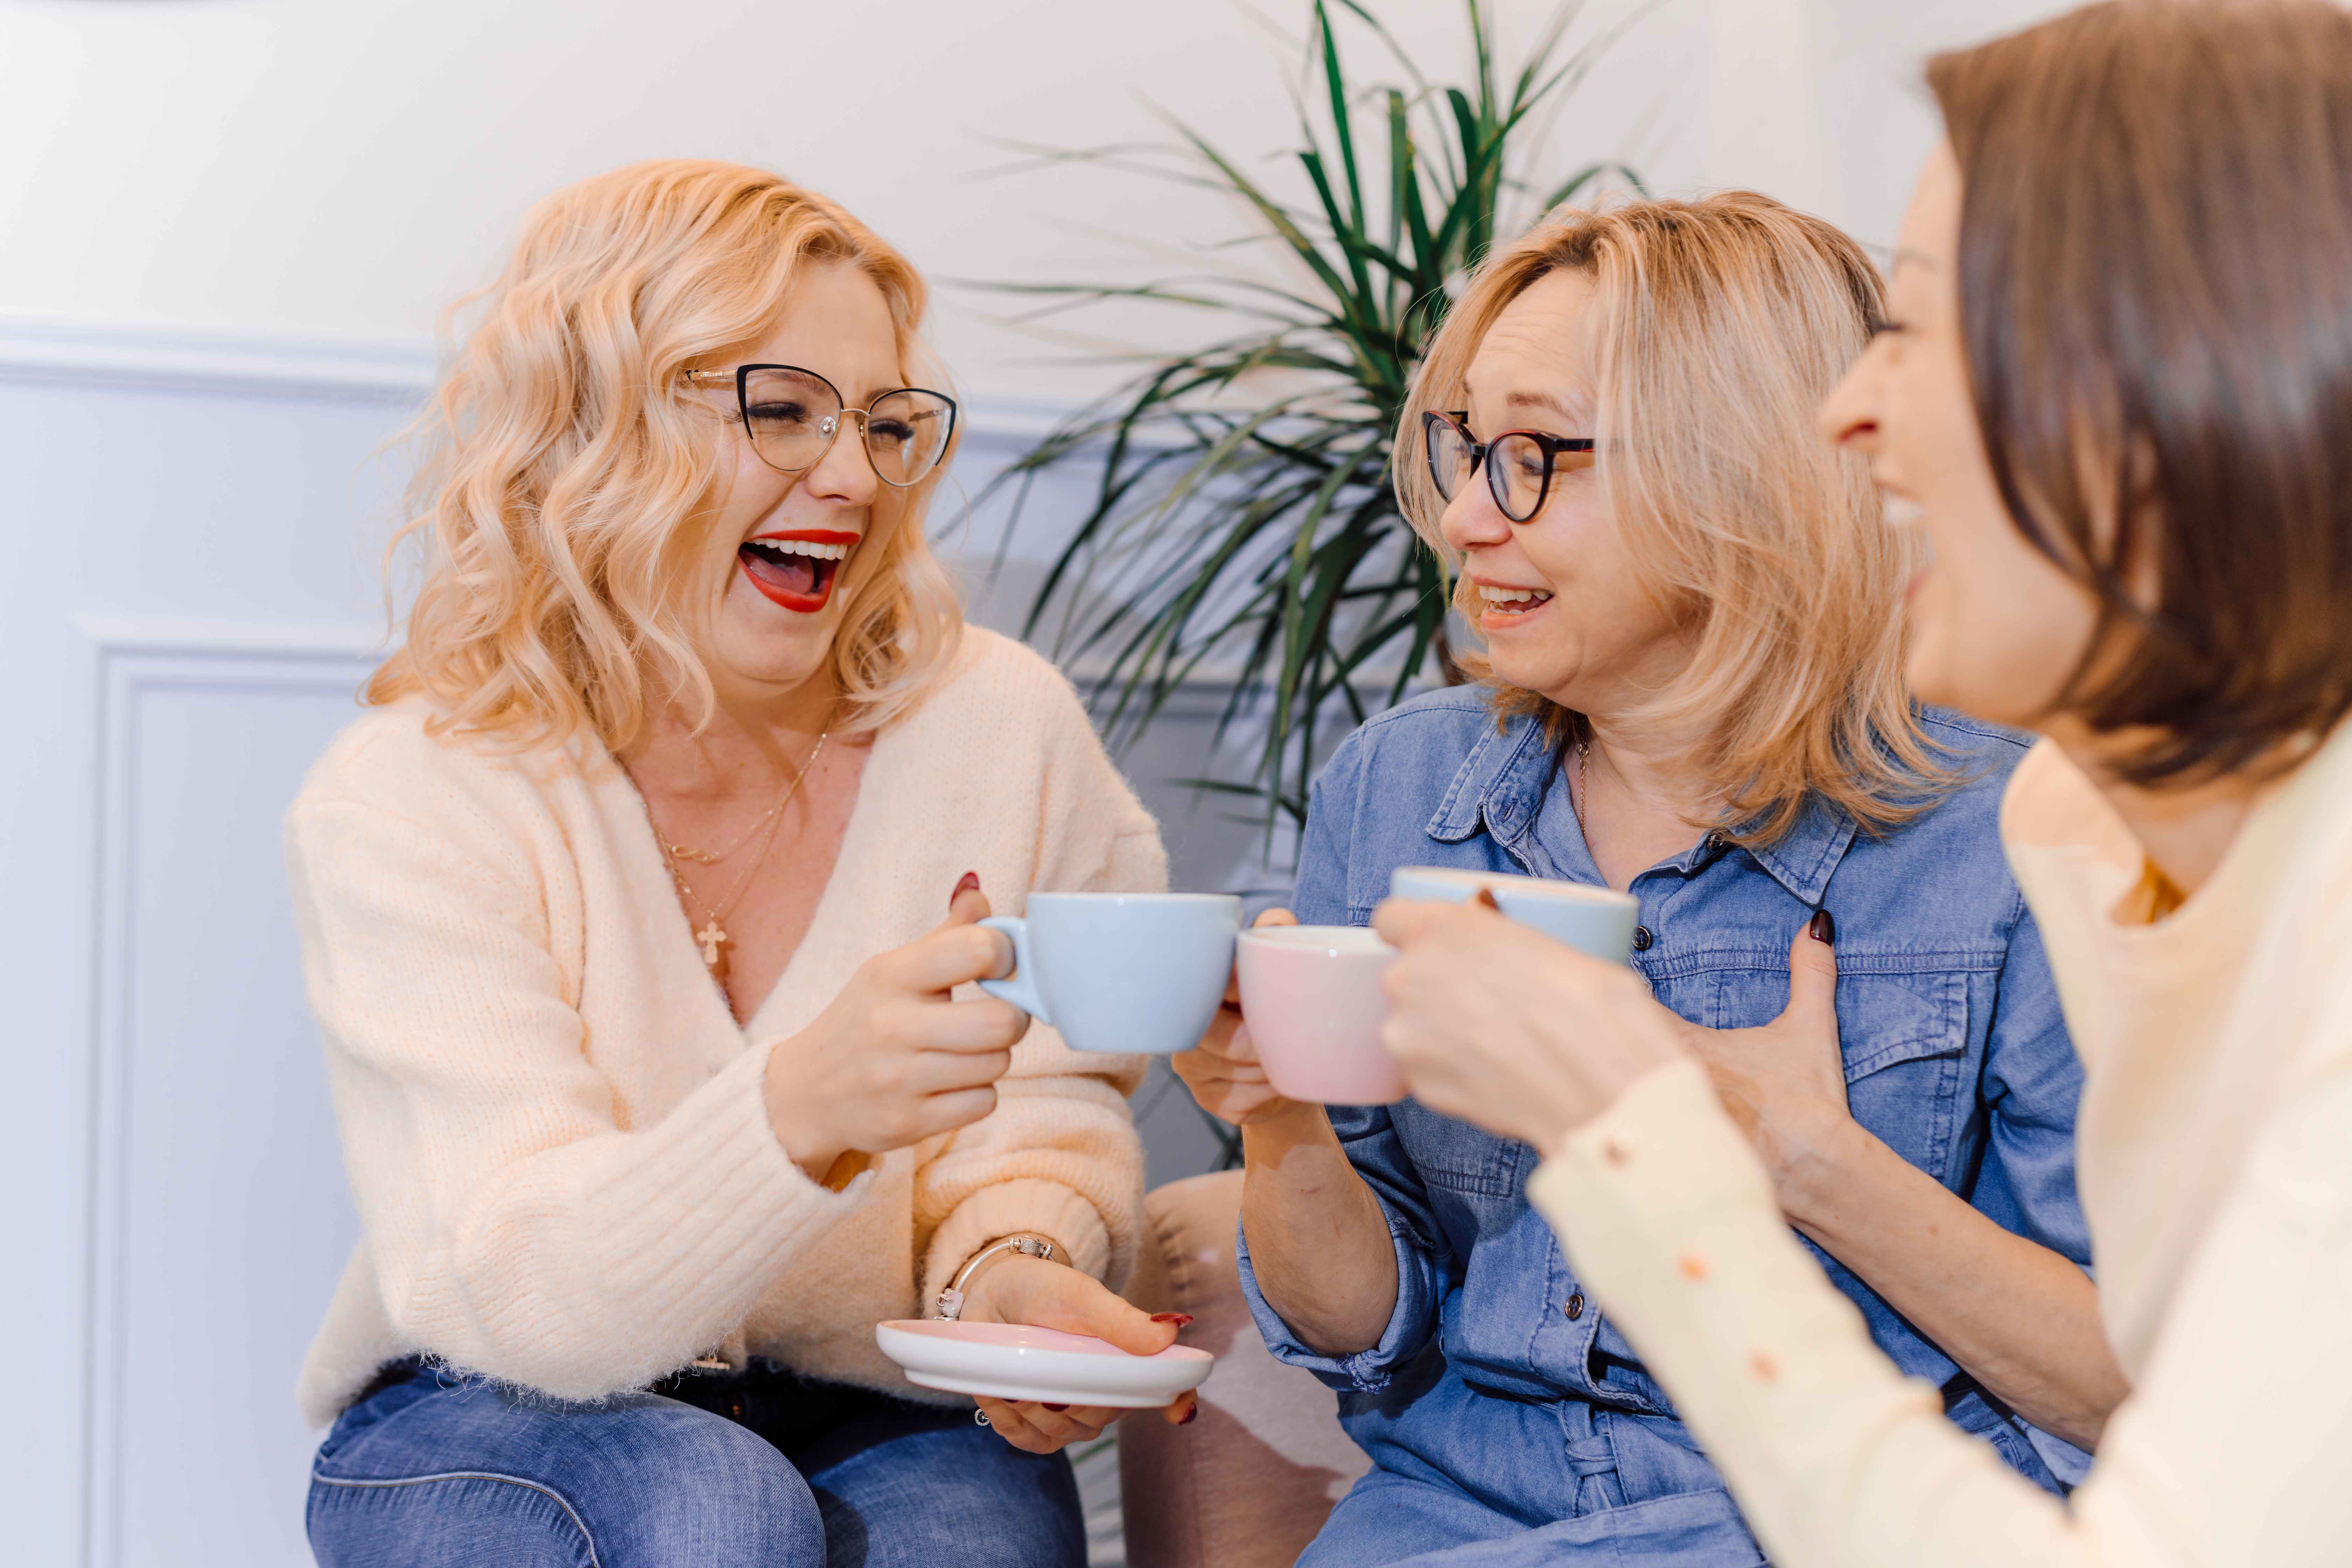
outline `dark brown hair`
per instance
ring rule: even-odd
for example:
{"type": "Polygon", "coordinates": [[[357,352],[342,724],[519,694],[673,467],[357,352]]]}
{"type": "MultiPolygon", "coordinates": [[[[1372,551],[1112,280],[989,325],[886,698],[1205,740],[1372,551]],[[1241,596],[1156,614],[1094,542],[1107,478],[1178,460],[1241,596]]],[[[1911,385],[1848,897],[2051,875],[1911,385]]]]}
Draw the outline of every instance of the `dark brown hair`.
{"type": "Polygon", "coordinates": [[[2331,728],[2352,706],[2352,15],[2324,0],[2110,0],[1978,47],[1937,57],[1927,69],[1964,181],[1958,268],[1960,307],[1977,412],[1993,473],[2020,530],[2099,597],[2099,627],[2058,704],[2102,732],[2148,725],[2158,734],[2117,764],[2134,783],[2194,779],[2271,760],[2331,728]]]}

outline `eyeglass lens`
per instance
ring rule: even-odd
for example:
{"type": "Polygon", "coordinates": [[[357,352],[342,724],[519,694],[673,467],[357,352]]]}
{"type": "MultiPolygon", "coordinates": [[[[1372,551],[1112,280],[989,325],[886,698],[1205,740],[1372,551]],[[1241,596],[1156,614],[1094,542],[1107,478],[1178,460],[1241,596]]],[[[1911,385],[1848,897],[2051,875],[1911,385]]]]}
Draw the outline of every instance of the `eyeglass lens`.
{"type": "MultiPolygon", "coordinates": [[[[1540,442],[1526,433],[1507,433],[1487,448],[1484,458],[1490,492],[1506,517],[1517,523],[1531,520],[1542,504],[1554,473],[1589,468],[1593,462],[1591,452],[1547,453],[1540,442]]],[[[1433,414],[1423,421],[1431,478],[1442,499],[1452,500],[1478,461],[1475,447],[1454,421],[1433,414]]]]}
{"type": "Polygon", "coordinates": [[[1539,443],[1522,434],[1506,434],[1491,444],[1486,457],[1487,480],[1501,510],[1515,522],[1531,520],[1542,503],[1550,479],[1551,458],[1539,443]]]}
{"type": "MultiPolygon", "coordinates": [[[[743,401],[746,424],[756,453],[771,466],[785,472],[800,472],[820,462],[845,416],[842,402],[828,384],[808,374],[786,368],[751,370],[744,378],[743,401]]],[[[952,405],[941,396],[918,389],[901,389],[877,399],[862,422],[866,450],[879,478],[896,486],[912,485],[931,470],[944,454],[952,428],[952,405]]]]}
{"type": "Polygon", "coordinates": [[[1450,502],[1469,475],[1473,462],[1472,446],[1458,426],[1450,420],[1432,414],[1424,418],[1423,425],[1431,478],[1441,497],[1450,502]]]}

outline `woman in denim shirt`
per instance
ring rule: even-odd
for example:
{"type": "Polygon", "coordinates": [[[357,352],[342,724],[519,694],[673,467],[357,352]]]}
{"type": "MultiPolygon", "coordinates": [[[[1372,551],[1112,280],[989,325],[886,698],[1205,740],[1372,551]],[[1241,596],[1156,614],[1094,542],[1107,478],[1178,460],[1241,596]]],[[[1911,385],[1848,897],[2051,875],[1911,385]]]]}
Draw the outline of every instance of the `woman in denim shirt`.
{"type": "MultiPolygon", "coordinates": [[[[1860,463],[1818,444],[1811,412],[1877,323],[1876,270],[1838,230],[1740,192],[1694,204],[1644,203],[1549,223],[1496,255],[1433,344],[1399,446],[1406,512],[1463,572],[1461,606],[1485,635],[1484,683],[1427,694],[1367,723],[1343,744],[1318,782],[1303,845],[1295,912],[1307,922],[1365,924],[1398,865],[1445,866],[1615,885],[1640,901],[1633,963],[1675,1015],[1774,1175],[1784,1210],[1891,1357],[1942,1391],[1948,1415],[2039,1485],[2063,1491],[2125,1388],[2099,1330],[2072,1162],[2078,1073],[2039,941],[1995,837],[1999,795],[2024,745],[2012,733],[1907,704],[1898,596],[1915,570],[1902,532],[1866,525],[1874,500],[1860,463]]],[[[1533,1152],[1418,1106],[1319,1108],[1276,1097],[1230,1016],[1177,1066],[1206,1109],[1244,1126],[1243,1283],[1269,1346],[1339,1390],[1343,1424],[1375,1461],[1301,1561],[1313,1568],[1393,1563],[1753,1564],[1764,1560],[1715,1471],[1623,1335],[1586,1300],[1551,1228],[1523,1196],[1533,1152]]]]}

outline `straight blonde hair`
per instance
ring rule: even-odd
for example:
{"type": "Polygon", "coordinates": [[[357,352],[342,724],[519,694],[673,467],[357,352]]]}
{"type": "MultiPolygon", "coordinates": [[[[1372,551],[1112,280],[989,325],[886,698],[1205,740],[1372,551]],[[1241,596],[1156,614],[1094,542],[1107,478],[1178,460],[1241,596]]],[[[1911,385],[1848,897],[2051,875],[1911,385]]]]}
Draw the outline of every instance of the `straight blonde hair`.
{"type": "MultiPolygon", "coordinates": [[[[533,209],[500,280],[472,301],[484,310],[413,433],[423,453],[394,546],[421,543],[424,578],[407,619],[405,642],[368,681],[362,700],[383,704],[421,692],[435,703],[434,731],[479,734],[511,751],[562,745],[584,728],[618,752],[642,734],[650,704],[686,694],[707,723],[717,700],[704,660],[711,629],[699,567],[715,509],[721,442],[742,437],[684,389],[687,372],[728,363],[766,335],[803,265],[845,262],[873,279],[888,305],[903,368],[926,361],[919,333],[928,291],[906,259],[838,205],[765,171],[711,161],[643,162],[564,188],[533,209]]],[[[876,514],[836,592],[846,597],[830,662],[845,705],[836,731],[875,731],[910,707],[950,665],[961,632],[955,586],[926,547],[923,516],[953,449],[928,477],[876,514]]]]}
{"type": "MultiPolygon", "coordinates": [[[[1882,280],[1867,256],[1841,230],[1758,194],[1734,191],[1695,202],[1640,201],[1604,211],[1559,211],[1483,262],[1432,342],[1404,412],[1393,460],[1402,509],[1423,540],[1454,566],[1437,526],[1444,509],[1422,453],[1422,413],[1461,408],[1466,373],[1485,335],[1509,303],[1548,273],[1573,269],[1594,280],[1597,479],[1644,583],[1696,636],[1692,663],[1644,711],[1703,734],[1697,763],[1717,788],[1722,832],[1742,843],[1769,844],[1786,835],[1816,796],[1878,832],[1919,814],[1953,781],[1920,728],[1906,693],[1901,594],[1916,558],[1911,531],[1885,527],[1864,460],[1825,443],[1815,424],[1818,405],[1860,353],[1883,306],[1882,280]]],[[[1535,713],[1562,746],[1584,731],[1583,719],[1538,694],[1502,684],[1475,653],[1459,662],[1492,687],[1498,719],[1535,713]]],[[[1458,584],[1454,602],[1475,624],[1476,608],[1468,583],[1458,584]]]]}

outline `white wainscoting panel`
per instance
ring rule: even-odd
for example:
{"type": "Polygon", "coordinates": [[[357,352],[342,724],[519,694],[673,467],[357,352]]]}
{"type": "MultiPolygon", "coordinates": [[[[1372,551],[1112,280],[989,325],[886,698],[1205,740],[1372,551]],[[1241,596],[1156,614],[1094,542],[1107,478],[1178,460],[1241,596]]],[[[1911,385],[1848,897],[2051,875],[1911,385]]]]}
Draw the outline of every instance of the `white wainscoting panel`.
{"type": "Polygon", "coordinates": [[[429,353],[73,323],[0,323],[0,665],[11,677],[0,781],[12,827],[0,840],[0,981],[16,1121],[0,1151],[0,1255],[30,1265],[0,1298],[0,1337],[19,1357],[21,1398],[0,1431],[1,1557],[48,1568],[299,1564],[304,1449],[289,1382],[352,1230],[314,1039],[292,959],[277,820],[310,759],[342,722],[382,615],[373,563],[389,507],[389,477],[372,457],[402,424],[429,379],[429,353]]]}
{"type": "Polygon", "coordinates": [[[279,847],[279,820],[312,760],[354,713],[352,693],[372,662],[361,647],[253,638],[241,647],[113,628],[95,642],[101,744],[97,1033],[93,1043],[88,1548],[89,1568],[189,1568],[228,1563],[289,1568],[310,1561],[300,1524],[311,1434],[294,1408],[291,1391],[300,1357],[356,1235],[312,1025],[304,1006],[279,847]]]}

